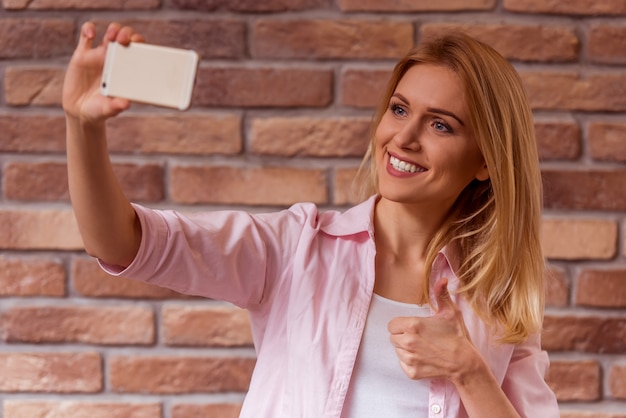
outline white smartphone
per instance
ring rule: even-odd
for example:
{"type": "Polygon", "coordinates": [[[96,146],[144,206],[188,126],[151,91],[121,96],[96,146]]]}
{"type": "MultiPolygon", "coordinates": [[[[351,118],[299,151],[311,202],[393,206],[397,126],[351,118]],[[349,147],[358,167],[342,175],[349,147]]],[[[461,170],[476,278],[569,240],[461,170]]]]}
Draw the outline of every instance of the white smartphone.
{"type": "Polygon", "coordinates": [[[113,42],[108,45],[102,75],[100,89],[104,96],[125,98],[132,101],[185,110],[189,107],[196,75],[199,59],[196,51],[141,43],[130,43],[127,47],[113,42]]]}

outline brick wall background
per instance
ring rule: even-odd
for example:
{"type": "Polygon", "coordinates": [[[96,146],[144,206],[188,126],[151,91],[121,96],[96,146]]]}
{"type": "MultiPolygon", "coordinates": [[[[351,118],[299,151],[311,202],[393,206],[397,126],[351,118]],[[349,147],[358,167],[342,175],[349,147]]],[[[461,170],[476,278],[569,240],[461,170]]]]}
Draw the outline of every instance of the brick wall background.
{"type": "Polygon", "coordinates": [[[254,362],[246,314],[222,303],[186,297],[162,289],[105,276],[83,251],[68,199],[64,147],[64,116],[59,104],[64,68],[75,46],[81,23],[94,19],[101,31],[112,19],[131,24],[153,43],[196,49],[203,57],[190,111],[182,113],[138,105],[110,123],[110,148],[115,167],[129,197],[150,206],[196,210],[228,207],[271,211],[301,200],[313,201],[324,207],[343,207],[355,202],[350,192],[351,178],[366,147],[368,118],[395,60],[427,33],[448,27],[460,28],[494,46],[520,70],[534,109],[546,188],[543,239],[551,270],[544,341],[553,363],[548,379],[561,401],[563,418],[626,418],[626,2],[619,0],[126,0],[1,0],[0,31],[0,418],[78,417],[186,418],[190,417],[236,417],[254,362]]]}

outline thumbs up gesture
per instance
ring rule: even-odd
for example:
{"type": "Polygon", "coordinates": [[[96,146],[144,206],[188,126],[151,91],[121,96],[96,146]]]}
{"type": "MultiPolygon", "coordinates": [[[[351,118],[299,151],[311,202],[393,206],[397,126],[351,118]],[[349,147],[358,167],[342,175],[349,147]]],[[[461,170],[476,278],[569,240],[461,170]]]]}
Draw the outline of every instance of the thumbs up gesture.
{"type": "Polygon", "coordinates": [[[400,317],[392,319],[388,325],[391,342],[395,348],[402,368],[409,378],[413,379],[436,378],[447,378],[454,381],[462,376],[480,354],[475,350],[470,340],[459,308],[450,297],[447,289],[448,279],[443,277],[435,284],[434,291],[437,307],[436,313],[429,317],[400,317]]]}

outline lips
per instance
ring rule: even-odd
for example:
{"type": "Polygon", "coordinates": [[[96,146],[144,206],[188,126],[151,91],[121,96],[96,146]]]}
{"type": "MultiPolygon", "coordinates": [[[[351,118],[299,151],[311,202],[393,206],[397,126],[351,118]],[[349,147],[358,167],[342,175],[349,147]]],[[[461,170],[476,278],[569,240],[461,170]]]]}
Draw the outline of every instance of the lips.
{"type": "Polygon", "coordinates": [[[417,165],[400,159],[389,154],[389,160],[390,164],[395,170],[406,173],[410,173],[423,172],[428,170],[423,167],[417,165]]]}

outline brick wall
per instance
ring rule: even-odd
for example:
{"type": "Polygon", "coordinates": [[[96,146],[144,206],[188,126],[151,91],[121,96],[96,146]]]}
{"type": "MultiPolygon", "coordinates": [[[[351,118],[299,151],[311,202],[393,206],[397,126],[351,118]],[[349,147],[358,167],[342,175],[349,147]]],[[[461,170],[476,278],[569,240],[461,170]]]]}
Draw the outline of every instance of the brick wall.
{"type": "Polygon", "coordinates": [[[254,362],[246,314],[222,303],[195,299],[134,282],[108,278],[83,251],[68,199],[64,149],[64,119],[60,104],[62,77],[82,22],[94,19],[101,31],[111,19],[130,23],[151,42],[194,49],[203,55],[191,109],[184,114],[140,105],[110,123],[110,148],[115,168],[130,199],[152,206],[193,210],[232,207],[259,210],[275,209],[303,199],[328,207],[343,207],[354,202],[349,185],[366,145],[368,117],[395,59],[426,34],[446,27],[459,28],[491,44],[512,61],[522,75],[534,109],[546,188],[543,239],[551,270],[544,342],[553,362],[548,379],[561,401],[563,418],[626,418],[626,3],[622,0],[263,0],[3,0],[0,15],[0,345],[0,418],[65,417],[118,417],[147,418],[236,417],[254,362]]]}

